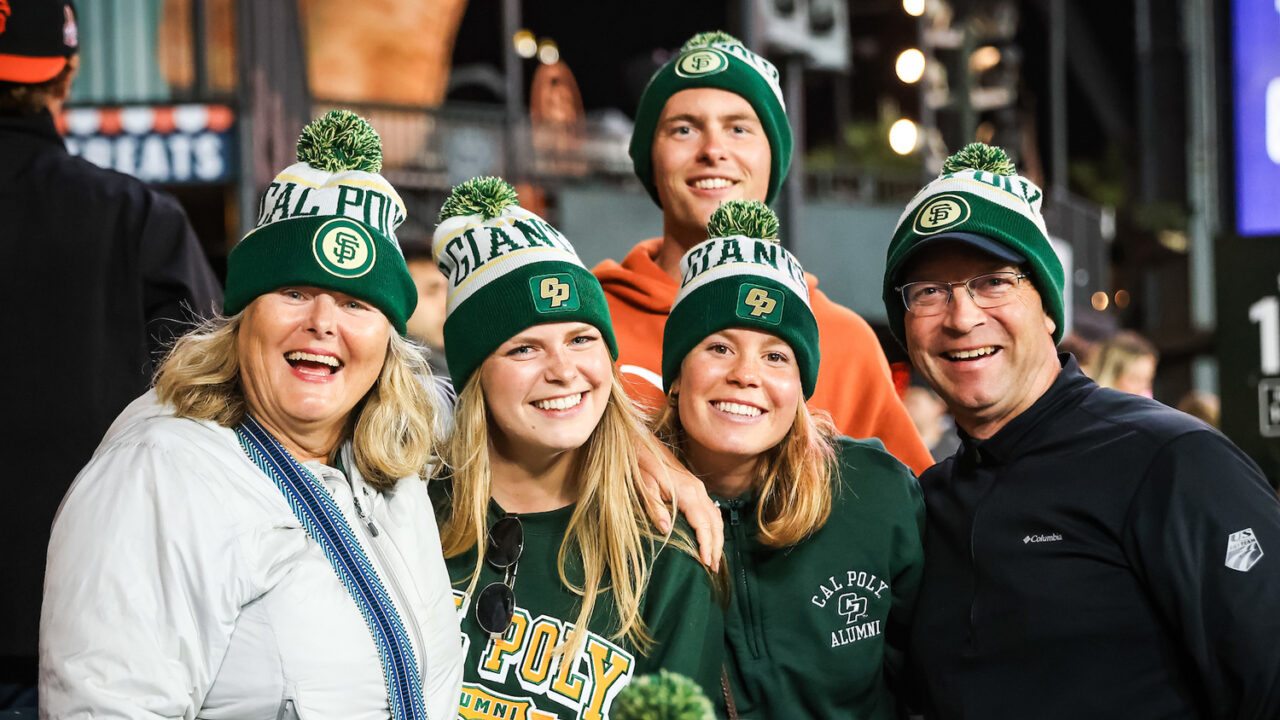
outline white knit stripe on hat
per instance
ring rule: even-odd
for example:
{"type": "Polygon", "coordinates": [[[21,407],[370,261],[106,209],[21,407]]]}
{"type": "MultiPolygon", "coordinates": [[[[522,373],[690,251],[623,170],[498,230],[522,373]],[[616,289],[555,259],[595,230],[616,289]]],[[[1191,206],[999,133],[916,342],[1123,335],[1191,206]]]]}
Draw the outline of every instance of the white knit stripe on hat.
{"type": "Polygon", "coordinates": [[[261,198],[256,229],[278,221],[302,217],[321,216],[346,217],[375,229],[387,236],[397,246],[395,230],[407,216],[403,201],[391,185],[379,175],[357,170],[350,170],[334,173],[322,171],[300,162],[293,165],[278,174],[261,198]],[[339,207],[343,187],[358,187],[364,195],[361,204],[355,205],[345,202],[339,207]],[[287,192],[286,207],[277,207],[287,192]]]}
{"type": "Polygon", "coordinates": [[[925,186],[911,201],[899,218],[897,226],[901,226],[923,202],[934,198],[950,189],[975,195],[1023,216],[1034,224],[1047,237],[1047,229],[1040,211],[1041,195],[1037,187],[1019,176],[1004,177],[978,171],[963,171],[954,175],[938,179],[925,186]],[[980,175],[1006,180],[1017,190],[1027,193],[1026,197],[995,186],[979,178],[980,175]]]}
{"type": "Polygon", "coordinates": [[[447,303],[446,314],[451,313],[466,300],[493,281],[501,279],[509,273],[519,268],[541,262],[571,263],[586,268],[576,255],[556,248],[537,247],[523,249],[503,255],[491,260],[465,277],[459,285],[455,286],[451,283],[447,303]]]}
{"type": "Polygon", "coordinates": [[[739,43],[717,42],[707,46],[728,53],[742,60],[763,77],[773,92],[779,104],[785,112],[786,107],[780,83],[780,76],[778,71],[772,63],[739,43]]]}
{"type": "Polygon", "coordinates": [[[678,303],[697,288],[725,277],[736,276],[769,278],[790,289],[807,304],[810,304],[809,289],[801,266],[787,250],[775,242],[739,236],[733,236],[728,238],[717,238],[705,241],[690,249],[681,259],[681,276],[685,279],[674,303],[678,303]],[[736,242],[741,253],[742,261],[721,262],[715,257],[709,259],[707,270],[701,270],[703,257],[709,253],[714,255],[726,241],[736,242]],[[776,252],[777,267],[766,261],[755,261],[757,257],[766,257],[776,252]]]}
{"type": "Polygon", "coordinates": [[[528,210],[514,205],[504,209],[501,215],[487,221],[478,215],[452,217],[441,223],[434,233],[433,254],[437,261],[445,266],[449,283],[447,313],[451,313],[463,302],[490,283],[521,267],[535,263],[552,261],[573,264],[585,268],[572,245],[559,231],[528,210]],[[515,242],[523,241],[527,247],[493,253],[488,232],[491,229],[499,229],[515,242]],[[517,220],[536,226],[554,246],[544,245],[542,237],[530,242],[522,230],[514,224],[517,220]],[[468,243],[449,243],[473,229],[481,232],[473,246],[468,243]]]}

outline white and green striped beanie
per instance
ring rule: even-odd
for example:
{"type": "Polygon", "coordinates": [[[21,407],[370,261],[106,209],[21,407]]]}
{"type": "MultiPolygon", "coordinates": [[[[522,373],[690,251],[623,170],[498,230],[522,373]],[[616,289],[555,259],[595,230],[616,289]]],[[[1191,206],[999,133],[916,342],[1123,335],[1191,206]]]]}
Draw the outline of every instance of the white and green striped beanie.
{"type": "Polygon", "coordinates": [[[680,260],[681,285],[664,328],[662,364],[664,391],[669,391],[686,356],[709,335],[730,328],[748,328],[774,334],[785,340],[795,352],[806,399],[813,396],[820,362],[818,326],[810,305],[809,289],[804,271],[797,259],[777,242],[779,225],[775,214],[762,202],[737,200],[724,203],[710,217],[707,230],[710,239],[689,249],[680,260]]]}
{"type": "Polygon", "coordinates": [[[380,174],[382,158],[380,137],[367,122],[349,110],[334,110],[306,126],[297,142],[297,162],[278,174],[260,199],[258,223],[229,254],[224,310],[230,315],[240,312],[259,295],[292,285],[313,286],[338,291],[369,302],[383,312],[401,335],[417,304],[417,293],[394,233],[406,216],[404,204],[397,192],[380,174]]]}
{"type": "Polygon", "coordinates": [[[994,242],[1001,248],[1025,259],[1026,271],[1040,294],[1046,311],[1056,324],[1054,342],[1060,342],[1065,330],[1063,291],[1065,279],[1061,262],[1052,247],[1041,211],[1042,192],[1033,182],[1016,174],[1016,168],[1003,149],[980,143],[972,143],[945,160],[942,174],[919,191],[902,213],[888,249],[882,294],[891,330],[900,343],[905,343],[904,319],[905,308],[896,287],[901,285],[903,272],[919,250],[944,240],[966,241],[981,247],[983,243],[994,242]],[[973,243],[973,235],[984,242],[973,243]]]}
{"type": "Polygon", "coordinates": [[[545,220],[519,206],[515,189],[498,177],[480,177],[456,186],[441,209],[433,240],[433,257],[448,281],[447,314],[444,329],[446,355],[454,386],[461,390],[486,357],[509,338],[526,329],[539,324],[580,321],[599,328],[615,361],[618,353],[604,292],[598,281],[585,266],[568,240],[545,220]]]}

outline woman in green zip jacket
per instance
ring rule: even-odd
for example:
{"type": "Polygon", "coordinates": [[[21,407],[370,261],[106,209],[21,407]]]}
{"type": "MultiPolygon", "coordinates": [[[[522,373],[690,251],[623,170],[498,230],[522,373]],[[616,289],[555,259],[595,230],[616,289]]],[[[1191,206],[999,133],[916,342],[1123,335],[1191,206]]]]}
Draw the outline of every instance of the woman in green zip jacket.
{"type": "Polygon", "coordinates": [[[756,718],[898,718],[904,711],[897,697],[908,625],[921,573],[924,512],[921,493],[914,476],[876,441],[839,437],[826,414],[808,410],[804,400],[813,393],[818,369],[818,335],[802,267],[777,241],[777,218],[761,203],[734,200],[718,208],[707,228],[711,239],[690,249],[681,260],[682,286],[666,324],[663,345],[663,374],[668,400],[654,421],[655,432],[704,483],[725,514],[725,555],[731,577],[731,600],[725,616],[725,683],[717,704],[722,715],[756,718]]]}
{"type": "Polygon", "coordinates": [[[708,692],[718,690],[721,673],[722,612],[709,575],[693,553],[686,527],[667,537],[650,525],[637,490],[639,445],[658,450],[625,395],[613,365],[616,346],[603,291],[561,233],[517,204],[514,190],[496,178],[481,178],[459,185],[445,204],[433,241],[435,259],[450,282],[445,331],[448,366],[459,393],[453,434],[442,455],[448,478],[433,484],[441,521],[441,539],[462,627],[464,658],[460,718],[606,718],[619,691],[634,677],[664,668],[696,679],[708,692]]]}

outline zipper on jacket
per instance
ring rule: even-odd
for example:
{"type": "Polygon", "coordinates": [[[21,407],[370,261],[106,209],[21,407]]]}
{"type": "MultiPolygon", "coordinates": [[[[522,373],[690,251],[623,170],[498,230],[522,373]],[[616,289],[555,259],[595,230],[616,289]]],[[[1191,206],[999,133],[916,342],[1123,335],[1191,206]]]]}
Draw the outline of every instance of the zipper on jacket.
{"type": "Polygon", "coordinates": [[[733,557],[738,570],[738,587],[737,591],[741,608],[740,614],[743,618],[744,633],[753,659],[759,659],[762,655],[754,621],[754,601],[749,590],[747,570],[745,566],[743,547],[747,540],[746,528],[742,521],[740,511],[745,503],[740,499],[720,501],[721,507],[728,511],[730,531],[733,537],[733,557]]]}
{"type": "MultiPolygon", "coordinates": [[[[427,649],[407,594],[403,590],[377,539],[380,533],[374,524],[372,516],[366,513],[359,500],[360,489],[357,489],[354,479],[349,477],[347,482],[356,512],[368,535],[367,545],[372,552],[385,578],[386,588],[391,595],[393,603],[401,615],[401,619],[417,651],[419,682],[425,689],[427,660],[425,656],[427,649]]],[[[404,561],[405,568],[410,565],[404,561]]]]}
{"type": "Polygon", "coordinates": [[[975,630],[976,626],[976,602],[979,594],[978,581],[979,574],[977,566],[976,543],[979,516],[986,501],[996,489],[1000,477],[996,476],[991,480],[989,485],[973,505],[968,551],[970,563],[971,590],[970,605],[968,613],[968,625],[966,631],[966,644],[971,650],[973,647],[975,630]]]}
{"type": "Polygon", "coordinates": [[[368,515],[361,504],[357,493],[353,489],[352,496],[354,506],[358,517],[366,526],[373,537],[377,537],[379,533],[371,516],[368,515]]]}
{"type": "MultiPolygon", "coordinates": [[[[426,655],[427,648],[407,596],[402,589],[396,576],[390,569],[380,545],[374,536],[377,532],[371,532],[370,545],[378,559],[381,566],[386,570],[389,588],[403,616],[402,622],[412,637],[418,650],[419,680],[425,691],[426,679],[426,655]]],[[[367,526],[372,530],[372,525],[367,526]]]]}

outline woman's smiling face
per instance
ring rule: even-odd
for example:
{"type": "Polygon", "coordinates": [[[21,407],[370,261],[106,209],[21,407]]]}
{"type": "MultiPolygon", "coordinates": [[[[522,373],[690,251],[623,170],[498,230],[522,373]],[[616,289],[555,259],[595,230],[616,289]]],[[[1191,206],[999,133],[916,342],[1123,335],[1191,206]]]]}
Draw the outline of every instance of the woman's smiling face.
{"type": "Polygon", "coordinates": [[[612,362],[608,348],[599,329],[583,322],[567,322],[532,326],[503,343],[483,363],[478,372],[495,436],[493,441],[501,452],[522,455],[529,453],[556,453],[575,450],[585,444],[603,416],[612,386],[612,362]]]}
{"type": "Polygon", "coordinates": [[[715,460],[717,465],[746,460],[757,456],[780,443],[794,423],[803,395],[799,369],[794,352],[786,341],[775,335],[751,329],[727,329],[708,336],[687,355],[682,363],[679,377],[672,383],[671,392],[676,394],[679,417],[690,444],[690,456],[715,460]]]}
{"type": "Polygon", "coordinates": [[[392,327],[386,317],[369,303],[339,292],[313,287],[287,287],[258,296],[246,309],[238,334],[238,355],[240,375],[249,411],[269,428],[292,437],[341,428],[378,378],[385,362],[392,327]]]}

